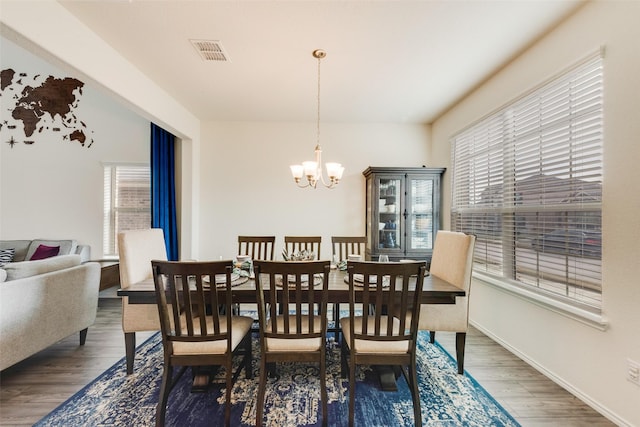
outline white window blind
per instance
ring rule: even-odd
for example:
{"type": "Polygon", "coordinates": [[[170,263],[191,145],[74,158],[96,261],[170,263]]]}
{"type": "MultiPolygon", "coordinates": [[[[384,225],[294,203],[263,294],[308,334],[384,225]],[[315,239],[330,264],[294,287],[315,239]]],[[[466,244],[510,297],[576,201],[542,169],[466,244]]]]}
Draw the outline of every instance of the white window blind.
{"type": "Polygon", "coordinates": [[[117,246],[117,234],[122,231],[149,228],[151,224],[151,200],[150,167],[145,165],[108,164],[104,166],[104,202],[103,235],[103,252],[106,257],[118,255],[117,246]]]}
{"type": "Polygon", "coordinates": [[[452,138],[453,191],[451,212],[453,229],[476,234],[477,239],[473,270],[492,276],[515,286],[523,286],[593,311],[599,311],[601,304],[601,248],[602,154],[603,128],[603,64],[600,53],[589,58],[562,75],[537,88],[463,131],[452,138]]]}

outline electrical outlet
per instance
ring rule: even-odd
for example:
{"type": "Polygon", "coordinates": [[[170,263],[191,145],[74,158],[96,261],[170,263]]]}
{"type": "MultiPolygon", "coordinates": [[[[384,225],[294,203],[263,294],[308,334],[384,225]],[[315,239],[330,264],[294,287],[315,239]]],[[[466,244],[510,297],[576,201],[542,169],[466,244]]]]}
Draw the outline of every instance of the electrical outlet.
{"type": "Polygon", "coordinates": [[[628,381],[629,381],[639,386],[640,386],[640,363],[634,361],[630,359],[626,359],[628,360],[628,366],[627,377],[628,381]]]}

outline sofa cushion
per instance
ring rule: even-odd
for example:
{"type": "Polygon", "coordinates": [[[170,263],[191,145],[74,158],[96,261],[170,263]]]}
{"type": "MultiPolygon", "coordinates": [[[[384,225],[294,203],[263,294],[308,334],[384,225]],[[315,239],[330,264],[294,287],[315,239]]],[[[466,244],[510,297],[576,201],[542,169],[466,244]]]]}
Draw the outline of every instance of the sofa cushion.
{"type": "Polygon", "coordinates": [[[27,259],[26,256],[27,252],[32,241],[30,240],[0,240],[0,249],[15,248],[15,253],[13,258],[13,262],[23,261],[27,259]]]}
{"type": "Polygon", "coordinates": [[[49,246],[40,244],[36,250],[30,258],[31,261],[44,259],[52,257],[57,256],[60,251],[60,246],[49,246]]]}
{"type": "Polygon", "coordinates": [[[0,267],[10,262],[12,262],[15,254],[15,248],[8,248],[6,249],[0,249],[0,267]]]}
{"type": "Polygon", "coordinates": [[[58,255],[76,254],[77,242],[76,240],[35,239],[31,243],[28,250],[26,255],[25,260],[30,260],[33,255],[37,249],[40,245],[53,246],[59,246],[60,248],[58,255]]]}
{"type": "Polygon", "coordinates": [[[3,267],[7,274],[7,281],[12,280],[16,280],[21,278],[33,276],[80,265],[81,261],[80,255],[73,254],[71,255],[64,255],[33,261],[28,261],[16,262],[7,264],[3,267]]]}

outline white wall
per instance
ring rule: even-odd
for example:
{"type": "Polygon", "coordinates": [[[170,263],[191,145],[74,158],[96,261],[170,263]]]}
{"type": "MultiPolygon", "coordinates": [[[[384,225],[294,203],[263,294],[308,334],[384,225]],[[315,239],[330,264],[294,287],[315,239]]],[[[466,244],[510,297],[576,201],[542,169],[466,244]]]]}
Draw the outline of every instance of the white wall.
{"type": "Polygon", "coordinates": [[[35,8],[32,2],[3,1],[0,17],[0,33],[55,65],[66,70],[66,74],[72,74],[92,87],[110,95],[129,110],[171,132],[179,138],[181,167],[184,172],[178,191],[182,210],[179,227],[181,235],[181,256],[188,258],[197,257],[199,212],[198,185],[199,164],[195,159],[199,157],[200,129],[199,120],[119,54],[56,1],[40,1],[35,8]]]}
{"type": "Polygon", "coordinates": [[[341,183],[335,188],[299,189],[290,175],[289,165],[313,159],[316,136],[315,123],[277,123],[251,122],[221,123],[204,123],[202,130],[200,194],[201,211],[200,259],[230,258],[237,252],[237,236],[241,234],[276,235],[276,253],[279,260],[284,235],[320,235],[323,239],[321,257],[328,260],[331,254],[330,239],[332,235],[365,235],[365,202],[363,170],[370,166],[438,166],[429,161],[430,141],[430,127],[423,125],[321,123],[321,143],[323,150],[323,161],[334,161],[342,163],[346,170],[341,183]]]}
{"type": "MultiPolygon", "coordinates": [[[[0,239],[72,238],[91,246],[93,259],[102,258],[103,191],[103,162],[120,162],[149,163],[149,122],[116,102],[111,96],[107,96],[86,82],[75,113],[78,119],[87,124],[87,136],[94,140],[92,147],[82,147],[79,142],[62,141],[63,132],[46,132],[34,134],[32,146],[21,143],[25,138],[23,129],[10,130],[4,125],[0,131],[0,201],[0,239]],[[13,134],[18,142],[12,147],[5,143],[13,134]]],[[[72,77],[82,79],[58,68],[39,58],[7,39],[1,37],[0,69],[12,68],[17,74],[25,73],[30,77],[39,74],[59,78],[72,77]]],[[[7,88],[0,98],[0,111],[3,117],[10,118],[11,94],[7,88]]]]}
{"type": "MultiPolygon", "coordinates": [[[[639,2],[592,1],[433,124],[431,141],[428,127],[395,125],[358,125],[322,124],[322,140],[326,160],[338,160],[348,168],[342,184],[335,191],[295,189],[288,171],[288,164],[311,158],[315,140],[314,124],[276,123],[206,123],[201,127],[197,120],[141,75],[54,1],[43,2],[35,9],[27,2],[3,2],[0,29],[18,33],[51,57],[78,70],[78,78],[87,82],[85,97],[91,98],[91,90],[106,88],[148,121],[153,120],[183,139],[183,199],[182,239],[189,242],[182,255],[203,259],[234,255],[237,233],[274,233],[281,240],[284,233],[319,234],[327,241],[332,234],[364,232],[364,182],[361,173],[367,166],[449,166],[449,136],[604,44],[608,50],[605,59],[605,165],[603,235],[604,315],[610,320],[610,328],[604,333],[526,302],[480,282],[474,282],[471,315],[474,323],[621,425],[640,425],[640,388],[625,380],[626,357],[640,361],[640,220],[640,192],[634,188],[639,183],[640,97],[639,2]],[[264,161],[280,166],[265,168],[264,161]]],[[[78,229],[77,239],[93,241],[97,223],[101,224],[101,203],[94,199],[103,187],[85,178],[95,173],[95,165],[101,158],[98,141],[90,150],[69,146],[62,149],[43,143],[32,146],[37,156],[25,150],[1,148],[0,238],[23,238],[26,230],[59,237],[78,229]],[[71,185],[79,193],[52,191],[46,181],[71,185]],[[70,200],[88,209],[77,216],[66,210],[70,200]],[[48,221],[47,228],[35,230],[24,221],[48,221]],[[47,169],[53,161],[66,163],[67,168],[47,169]],[[22,166],[32,162],[36,169],[26,175],[22,166]],[[33,205],[28,199],[46,200],[47,204],[33,205]],[[42,171],[50,172],[40,180],[32,178],[42,171]],[[74,171],[82,178],[73,182],[74,171]]],[[[127,122],[136,130],[136,119],[106,106],[104,115],[127,122]]],[[[449,207],[449,173],[445,173],[444,208],[449,207]]],[[[89,115],[103,114],[102,105],[110,105],[106,99],[89,115]]],[[[102,131],[98,122],[91,121],[98,136],[102,131]]],[[[323,255],[330,253],[327,245],[323,246],[323,255]]],[[[447,211],[443,216],[446,226],[449,222],[447,211]]]]}
{"type": "MultiPolygon", "coordinates": [[[[640,362],[640,220],[640,192],[636,188],[640,180],[640,116],[640,25],[640,2],[607,2],[589,2],[573,16],[525,52],[433,124],[434,161],[447,165],[449,161],[450,137],[461,129],[559,72],[602,46],[606,48],[604,63],[605,87],[603,218],[603,314],[609,321],[609,329],[604,332],[520,299],[479,281],[474,281],[471,302],[471,321],[476,325],[611,419],[619,425],[640,425],[640,388],[626,380],[627,357],[640,362]]],[[[446,180],[444,207],[449,208],[450,181],[446,180]]],[[[450,222],[448,210],[443,216],[448,228],[450,222]]]]}

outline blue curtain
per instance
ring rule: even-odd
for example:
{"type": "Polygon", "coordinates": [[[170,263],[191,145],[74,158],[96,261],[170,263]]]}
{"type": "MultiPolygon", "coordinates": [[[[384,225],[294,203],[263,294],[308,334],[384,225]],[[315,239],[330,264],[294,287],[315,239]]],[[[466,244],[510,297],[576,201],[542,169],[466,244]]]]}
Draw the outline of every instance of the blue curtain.
{"type": "Polygon", "coordinates": [[[174,261],[179,260],[177,231],[175,185],[175,136],[151,122],[151,208],[152,228],[163,228],[168,259],[174,261]]]}

